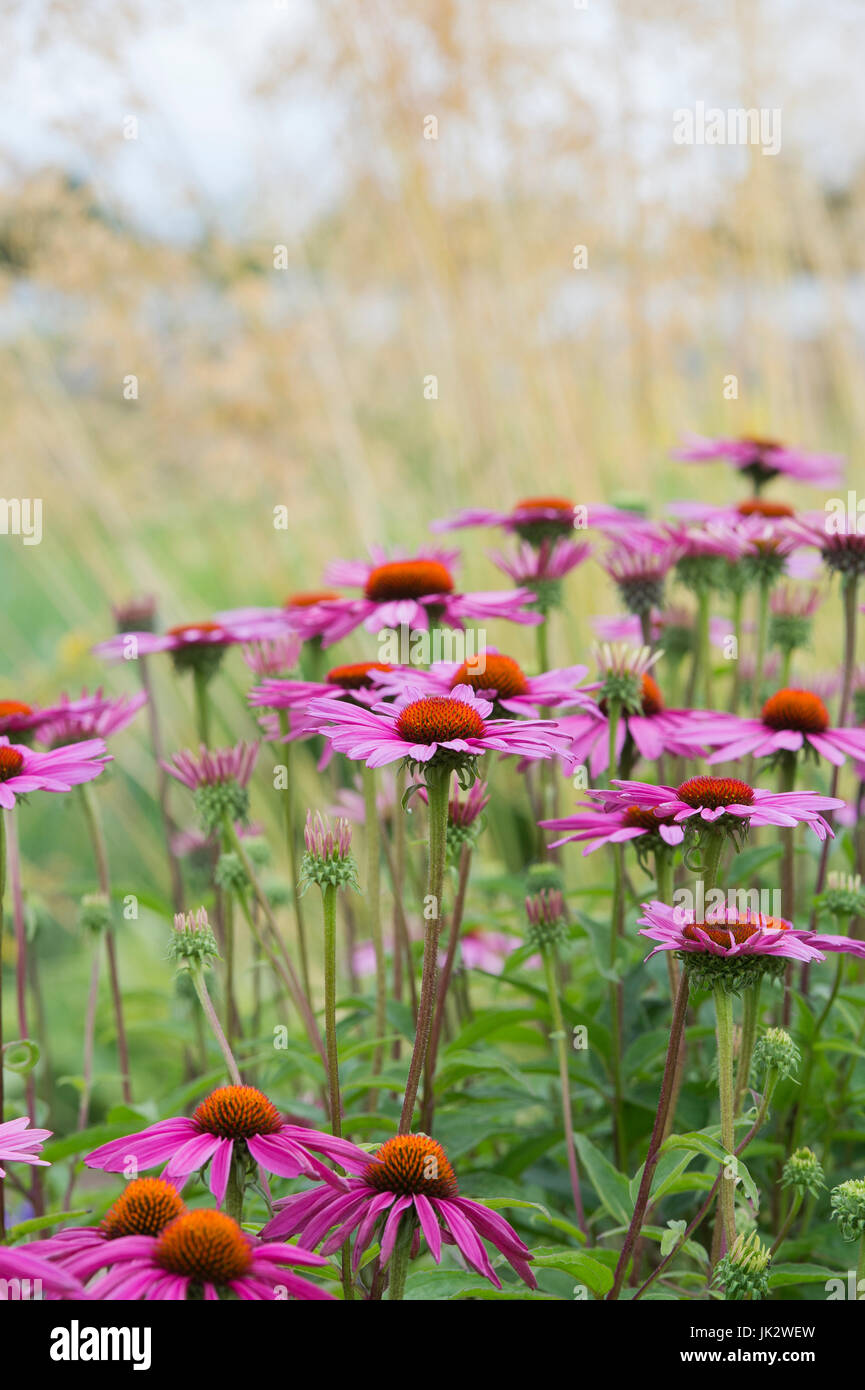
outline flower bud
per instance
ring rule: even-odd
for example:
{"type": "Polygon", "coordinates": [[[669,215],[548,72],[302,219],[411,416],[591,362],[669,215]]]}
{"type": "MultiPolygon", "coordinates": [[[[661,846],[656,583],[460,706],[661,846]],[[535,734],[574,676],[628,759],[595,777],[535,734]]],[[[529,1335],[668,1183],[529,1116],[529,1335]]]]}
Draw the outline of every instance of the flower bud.
{"type": "Polygon", "coordinates": [[[754,1063],[765,1072],[775,1070],[780,1078],[796,1076],[801,1059],[800,1051],[787,1032],[779,1028],[768,1028],[757,1042],[754,1053],[754,1063]]]}
{"type": "Polygon", "coordinates": [[[175,914],[172,935],[169,942],[169,953],[178,963],[179,968],[192,969],[208,963],[219,955],[217,943],[209,923],[206,909],[202,907],[195,913],[175,914]]]}
{"type": "Polygon", "coordinates": [[[243,892],[249,888],[249,880],[240,857],[234,852],[220,854],[214,872],[214,881],[220,887],[228,891],[243,892]]]}
{"type": "Polygon", "coordinates": [[[101,893],[91,893],[83,896],[80,901],[78,917],[78,924],[83,930],[98,934],[106,932],[112,925],[110,901],[107,896],[101,893]]]}
{"type": "Polygon", "coordinates": [[[837,1219],[842,1237],[845,1241],[855,1241],[865,1235],[865,1179],[850,1179],[833,1188],[830,1198],[832,1219],[837,1219]]]}
{"type": "Polygon", "coordinates": [[[339,817],[332,828],[328,818],[317,812],[308,811],[304,833],[306,848],[301,867],[300,884],[301,892],[305,892],[311,883],[316,883],[323,889],[329,886],[358,888],[356,862],[351,852],[351,826],[347,819],[339,817]]]}
{"type": "Polygon", "coordinates": [[[825,1185],[822,1165],[812,1150],[806,1147],[801,1147],[796,1149],[784,1165],[781,1183],[783,1188],[793,1187],[816,1196],[825,1185]]]}
{"type": "Polygon", "coordinates": [[[554,889],[545,889],[526,899],[525,904],[528,921],[526,933],[526,942],[538,950],[556,945],[566,937],[568,928],[562,893],[554,889]]]}
{"type": "Polygon", "coordinates": [[[717,1286],[723,1285],[726,1301],[759,1301],[768,1295],[768,1276],[770,1264],[770,1252],[761,1242],[756,1232],[752,1231],[747,1237],[738,1235],[730,1251],[717,1264],[713,1283],[717,1286]]]}

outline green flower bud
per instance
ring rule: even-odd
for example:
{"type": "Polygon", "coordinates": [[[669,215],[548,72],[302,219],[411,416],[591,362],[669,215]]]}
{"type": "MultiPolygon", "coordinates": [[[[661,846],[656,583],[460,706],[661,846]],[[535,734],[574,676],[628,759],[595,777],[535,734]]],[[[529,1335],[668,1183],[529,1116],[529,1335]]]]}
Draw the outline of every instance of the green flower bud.
{"type": "Polygon", "coordinates": [[[301,866],[300,885],[301,894],[305,893],[311,883],[317,883],[322,890],[328,886],[359,888],[357,877],[357,864],[351,852],[351,826],[345,818],[338,818],[333,830],[327,818],[316,812],[308,811],[304,834],[306,847],[301,866]]]}
{"type": "Polygon", "coordinates": [[[774,1069],[781,1078],[793,1077],[797,1074],[801,1058],[801,1053],[787,1032],[779,1028],[768,1028],[758,1041],[754,1051],[754,1061],[756,1066],[764,1071],[774,1069]]]}
{"type": "Polygon", "coordinates": [[[222,826],[227,816],[231,823],[246,821],[249,805],[249,794],[247,788],[233,779],[223,781],[205,783],[195,788],[193,798],[202,828],[209,835],[222,826]]]}
{"type": "Polygon", "coordinates": [[[105,895],[100,893],[86,894],[81,898],[78,915],[78,924],[83,930],[98,934],[106,932],[112,926],[111,908],[109,898],[105,895]]]}
{"type": "Polygon", "coordinates": [[[220,854],[214,872],[214,879],[217,885],[227,891],[245,892],[249,885],[249,880],[240,857],[234,852],[220,854]]]}
{"type": "Polygon", "coordinates": [[[568,924],[565,916],[563,899],[561,891],[546,889],[528,898],[525,903],[528,924],[525,936],[526,942],[536,949],[542,949],[553,946],[564,940],[568,933],[568,924]]]}
{"type": "Polygon", "coordinates": [[[812,1150],[806,1147],[801,1147],[796,1149],[784,1165],[781,1183],[783,1188],[793,1187],[816,1196],[825,1187],[823,1167],[812,1150]]]}
{"type": "Polygon", "coordinates": [[[842,1237],[846,1241],[854,1241],[860,1239],[865,1233],[865,1179],[850,1179],[833,1188],[830,1198],[832,1219],[837,1219],[842,1237]]]}
{"type": "Polygon", "coordinates": [[[738,1235],[730,1251],[717,1264],[713,1281],[714,1285],[723,1287],[726,1301],[758,1301],[768,1296],[768,1277],[771,1259],[769,1249],[763,1246],[756,1232],[752,1231],[747,1237],[738,1235]]]}
{"type": "Polygon", "coordinates": [[[176,960],[180,969],[191,969],[200,968],[219,956],[218,945],[209,923],[206,910],[202,907],[196,913],[174,914],[174,928],[169,944],[169,955],[176,960]]]}
{"type": "Polygon", "coordinates": [[[826,889],[817,900],[818,907],[838,919],[846,923],[852,917],[865,916],[865,889],[863,889],[861,875],[850,875],[834,872],[828,875],[826,889]]]}

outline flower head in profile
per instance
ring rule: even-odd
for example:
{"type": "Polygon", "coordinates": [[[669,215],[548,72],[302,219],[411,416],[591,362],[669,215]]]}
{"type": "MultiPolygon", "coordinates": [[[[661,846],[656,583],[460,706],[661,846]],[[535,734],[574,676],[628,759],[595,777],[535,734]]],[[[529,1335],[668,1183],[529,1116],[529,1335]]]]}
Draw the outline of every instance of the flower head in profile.
{"type": "Polygon", "coordinates": [[[474,781],[476,759],[485,752],[496,751],[532,759],[547,758],[566,746],[554,722],[539,720],[492,720],[493,704],[478,698],[468,684],[454,687],[449,695],[427,694],[422,687],[408,687],[391,703],[382,702],[368,710],[332,700],[313,701],[309,707],[309,716],[316,718],[319,730],[336,750],[373,768],[405,758],[410,767],[449,766],[459,773],[469,772],[468,782],[474,781]]]}
{"type": "Polygon", "coordinates": [[[566,938],[568,931],[568,925],[563,894],[558,888],[545,888],[525,897],[525,908],[527,923],[525,938],[528,945],[540,950],[555,946],[566,938]]]}
{"type": "Polygon", "coordinates": [[[24,745],[12,744],[4,734],[0,739],[0,807],[11,810],[15,805],[16,799],[32,791],[65,792],[76,786],[93,780],[101,774],[112,757],[106,751],[104,739],[96,738],[70,744],[45,752],[37,752],[24,745]]]}
{"type": "Polygon", "coordinates": [[[451,518],[432,522],[431,529],[438,532],[475,527],[494,527],[503,529],[536,547],[590,527],[615,531],[643,520],[639,513],[601,504],[583,505],[561,496],[539,496],[521,499],[507,512],[481,508],[465,509],[451,518]]]}
{"type": "Polygon", "coordinates": [[[801,543],[817,549],[827,570],[843,579],[861,577],[865,572],[865,526],[858,514],[852,515],[846,510],[832,511],[827,507],[827,511],[810,513],[796,519],[794,526],[801,543]]]}
{"type": "Polygon", "coordinates": [[[291,1244],[266,1244],[244,1231],[226,1212],[198,1209],[181,1213],[156,1235],[132,1235],[100,1243],[75,1261],[74,1267],[85,1278],[107,1269],[89,1287],[88,1296],[102,1300],[185,1300],[193,1298],[215,1301],[227,1297],[253,1301],[278,1298],[280,1291],[300,1300],[331,1300],[331,1293],[295,1273],[295,1268],[319,1268],[325,1259],[291,1244]]]}
{"type": "Polygon", "coordinates": [[[744,718],[724,713],[702,719],[700,727],[702,740],[714,749],[707,760],[709,764],[738,760],[749,755],[774,759],[787,753],[811,755],[816,761],[824,759],[835,766],[842,766],[848,756],[861,761],[865,756],[865,728],[850,727],[833,728],[824,702],[814,691],[788,688],[774,692],[764,703],[759,718],[744,718]]]}
{"type": "Polygon", "coordinates": [[[407,1225],[411,1229],[413,1245],[417,1249],[422,1236],[436,1263],[440,1263],[442,1244],[455,1245],[469,1266],[499,1289],[502,1285],[483,1243],[489,1242],[532,1289],[537,1286],[529,1264],[533,1256],[508,1223],[494,1211],[460,1195],[455,1172],[440,1144],[425,1134],[398,1135],[382,1144],[373,1155],[353,1146],[354,1152],[339,1160],[350,1176],[333,1184],[319,1185],[275,1202],[277,1213],[261,1233],[266,1240],[297,1235],[302,1245],[312,1248],[319,1245],[326,1256],[354,1237],[353,1266],[356,1271],[364,1253],[374,1241],[380,1242],[380,1266],[387,1269],[397,1240],[407,1225]]]}
{"type": "Polygon", "coordinates": [[[542,828],[564,832],[560,837],[550,842],[550,849],[573,842],[586,844],[582,854],[587,855],[606,845],[639,841],[638,853],[642,856],[650,849],[670,849],[682,843],[685,833],[681,825],[674,822],[672,816],[664,817],[658,816],[651,810],[625,803],[616,793],[600,790],[588,792],[589,801],[578,804],[574,815],[538,822],[542,828]]]}
{"type": "Polygon", "coordinates": [[[277,610],[272,616],[242,617],[234,619],[227,614],[218,619],[175,625],[161,634],[143,630],[122,632],[93,648],[94,654],[110,660],[119,659],[129,660],[164,651],[170,652],[177,672],[195,671],[208,678],[212,677],[221,664],[225,651],[232,645],[248,643],[271,638],[286,627],[285,616],[277,610]]]}
{"type": "Polygon", "coordinates": [[[192,1116],[166,1119],[124,1138],[113,1140],[91,1152],[85,1160],[88,1167],[123,1173],[133,1161],[143,1170],[166,1162],[163,1178],[181,1187],[191,1172],[210,1164],[208,1186],[219,1204],[224,1200],[232,1161],[259,1165],[264,1171],[283,1177],[312,1176],[329,1180],[333,1175],[315,1155],[323,1153],[342,1163],[342,1154],[354,1147],[339,1138],[287,1123],[266,1094],[251,1086],[225,1086],[214,1091],[197,1107],[192,1116]]]}
{"type": "Polygon", "coordinates": [[[356,861],[351,851],[352,834],[350,822],[339,816],[332,827],[328,818],[319,812],[308,810],[304,832],[306,848],[301,867],[300,884],[303,893],[313,882],[323,889],[329,886],[338,888],[349,886],[359,890],[356,861]]]}
{"type": "Polygon", "coordinates": [[[37,740],[48,748],[55,748],[89,738],[107,738],[128,726],[147,701],[146,692],[140,692],[132,696],[106,697],[100,688],[90,695],[85,689],[77,699],[71,700],[64,694],[56,705],[42,710],[37,733],[37,740]]]}
{"type": "Polygon", "coordinates": [[[618,789],[624,802],[650,810],[664,817],[670,816],[677,825],[696,821],[695,829],[702,824],[741,831],[749,826],[769,825],[790,828],[800,823],[807,824],[821,840],[834,834],[822,813],[843,806],[843,800],[810,791],[775,792],[753,787],[739,779],[708,776],[697,776],[688,779],[677,787],[614,779],[613,786],[618,789]]]}
{"type": "Polygon", "coordinates": [[[725,461],[749,478],[757,491],[779,474],[807,483],[818,485],[839,483],[843,473],[844,459],[838,455],[812,453],[786,447],[777,441],[757,437],[713,438],[694,435],[672,454],[674,458],[689,462],[725,461]]]}
{"type": "MultiPolygon", "coordinates": [[[[0,1164],[10,1161],[23,1163],[33,1166],[50,1166],[47,1161],[39,1157],[43,1144],[53,1134],[50,1130],[31,1128],[29,1118],[24,1116],[0,1124],[0,1164]]],[[[0,1180],[6,1177],[5,1169],[0,1165],[0,1180]]]]}
{"type": "Polygon", "coordinates": [[[788,960],[823,961],[827,951],[865,957],[865,943],[796,928],[788,920],[728,903],[698,913],[694,908],[676,907],[655,900],[643,904],[643,916],[639,918],[640,934],[657,943],[646,959],[661,951],[674,951],[689,964],[693,986],[710,989],[717,981],[726,989],[737,991],[754,983],[764,973],[781,976],[788,960]]]}
{"type": "Polygon", "coordinates": [[[817,585],[804,586],[785,582],[772,589],[769,601],[770,614],[769,631],[769,644],[787,655],[809,645],[815,614],[823,600],[823,593],[817,585]]]}
{"type": "Polygon", "coordinates": [[[225,819],[245,821],[249,806],[248,784],[255,766],[259,745],[241,741],[235,746],[211,751],[201,744],[197,758],[191,751],[177,752],[171,760],[161,761],[162,768],[192,791],[203,829],[209,833],[222,825],[225,819]]]}
{"type": "Polygon", "coordinates": [[[435,626],[462,628],[466,619],[479,620],[502,618],[522,624],[539,624],[542,616],[530,606],[533,596],[528,589],[463,593],[458,590],[453,572],[459,552],[426,548],[414,556],[389,559],[385,551],[373,547],[370,562],[336,562],[327,569],[327,580],[335,585],[362,590],[359,598],[343,597],[319,605],[321,644],[327,648],[362,625],[371,633],[405,628],[426,631],[435,626]]]}
{"type": "Polygon", "coordinates": [[[601,565],[613,581],[628,612],[643,617],[662,607],[666,577],[679,555],[679,546],[663,528],[645,525],[620,534],[613,548],[602,558],[601,565]]]}
{"type": "Polygon", "coordinates": [[[296,666],[303,641],[297,632],[287,631],[272,637],[259,639],[242,645],[241,654],[245,664],[259,678],[284,676],[296,666]]]}
{"type": "Polygon", "coordinates": [[[156,596],[150,595],[134,595],[112,605],[112,614],[118,634],[133,631],[151,632],[155,629],[157,607],[156,596]]]}
{"type": "Polygon", "coordinates": [[[543,539],[538,546],[526,540],[519,541],[513,554],[490,552],[490,558],[499,569],[510,577],[517,586],[523,586],[534,594],[534,605],[544,614],[562,604],[562,580],[592,553],[592,545],[586,541],[576,541],[566,536],[543,539]]]}
{"type": "Polygon", "coordinates": [[[825,1186],[823,1166],[812,1149],[805,1147],[801,1147],[796,1149],[784,1165],[781,1182],[783,1188],[794,1188],[817,1197],[825,1186]]]}

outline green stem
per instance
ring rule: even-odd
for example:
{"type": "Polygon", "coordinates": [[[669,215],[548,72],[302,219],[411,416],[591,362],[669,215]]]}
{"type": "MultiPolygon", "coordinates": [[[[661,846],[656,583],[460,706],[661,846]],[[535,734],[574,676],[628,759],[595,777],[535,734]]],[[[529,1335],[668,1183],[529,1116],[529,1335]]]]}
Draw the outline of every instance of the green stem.
{"type": "Polygon", "coordinates": [[[698,605],[696,619],[696,643],[697,673],[695,694],[701,707],[707,709],[710,705],[710,691],[711,685],[710,662],[710,605],[711,589],[703,583],[698,591],[698,605]]]}
{"type": "Polygon", "coordinates": [[[450,778],[450,768],[428,766],[426,772],[429,826],[429,867],[428,890],[424,909],[425,934],[421,986],[415,1039],[409,1069],[399,1127],[399,1134],[410,1133],[416,1098],[426,1056],[431,1028],[436,992],[438,966],[437,962],[446,853],[446,840],[450,778]]]}
{"type": "Polygon", "coordinates": [[[743,1001],[743,1018],[734,1097],[734,1112],[738,1112],[747,1088],[757,1029],[761,987],[761,980],[745,991],[743,1001]]]}
{"type": "Polygon", "coordinates": [[[334,1135],[341,1136],[341,1104],[338,1062],[338,1049],[336,1031],[336,908],[337,890],[334,884],[322,885],[322,895],[324,930],[325,1035],[327,1051],[331,1128],[334,1135]]]}
{"type": "Polygon", "coordinates": [[[406,1221],[401,1224],[406,1229],[400,1229],[389,1265],[388,1294],[388,1301],[403,1301],[409,1262],[412,1232],[412,1224],[406,1221]]]}
{"type": "Polygon", "coordinates": [[[732,666],[732,678],[728,709],[730,713],[738,713],[739,704],[741,699],[741,660],[742,624],[744,592],[741,588],[736,588],[733,597],[733,625],[736,644],[736,654],[732,666]]]}
{"type": "Polygon", "coordinates": [[[557,1054],[567,1159],[573,1199],[579,1228],[587,1236],[575,1147],[570,1089],[567,1038],[559,996],[557,973],[557,953],[554,945],[548,945],[541,949],[553,1026],[550,1038],[555,1044],[557,1054]]]}
{"type": "MultiPolygon", "coordinates": [[[[121,1075],[122,1096],[125,1104],[132,1105],[131,1077],[122,993],[120,986],[115,933],[113,926],[109,925],[105,933],[110,985],[115,1021],[118,1059],[121,1075]]],[[[93,784],[85,783],[79,787],[81,799],[94,853],[100,890],[110,904],[111,890],[107,848],[93,784]]]]}
{"type": "Polygon", "coordinates": [[[243,1188],[239,1179],[236,1160],[233,1153],[229,1168],[228,1181],[225,1196],[225,1212],[240,1225],[242,1220],[243,1200],[243,1188]]]}
{"type": "MultiPolygon", "coordinates": [[[[386,1033],[386,1003],[387,991],[386,968],[381,919],[381,838],[376,793],[375,770],[364,765],[362,769],[364,799],[367,858],[367,880],[366,887],[370,926],[375,958],[375,1000],[374,1033],[377,1042],[372,1061],[372,1074],[376,1075],[381,1071],[383,1059],[383,1046],[380,1041],[386,1033]]],[[[374,1089],[370,1095],[371,1103],[375,1104],[376,1096],[374,1089]]]]}
{"type": "MultiPolygon", "coordinates": [[[[283,958],[277,967],[273,953],[268,952],[270,958],[287,989],[304,1022],[309,1038],[327,1068],[326,1050],[308,998],[304,993],[281,937],[271,905],[257,876],[253,865],[233,824],[226,818],[225,827],[234,851],[238,854],[269,930],[283,958]]],[[[244,893],[239,893],[238,898],[247,921],[253,929],[251,914],[244,893]]]]}
{"type": "Polygon", "coordinates": [[[613,1116],[615,1143],[618,1165],[624,1171],[626,1166],[627,1152],[624,1130],[621,1066],[622,1050],[622,982],[617,976],[617,963],[619,943],[623,934],[625,902],[623,852],[621,844],[614,844],[613,848],[614,870],[614,886],[610,930],[610,980],[609,995],[611,1018],[611,1066],[613,1085],[613,1116]]]}
{"type": "Polygon", "coordinates": [[[193,672],[193,684],[197,732],[200,743],[209,748],[210,744],[210,706],[208,690],[209,678],[205,672],[196,668],[193,672]]]}
{"type": "Polygon", "coordinates": [[[193,968],[190,972],[193,984],[203,1012],[225,1060],[228,1074],[233,1085],[243,1085],[240,1073],[229,1043],[220,1023],[204,979],[203,972],[200,968],[193,968]]]}
{"type": "Polygon", "coordinates": [[[769,618],[769,602],[771,582],[768,578],[762,578],[759,584],[758,593],[757,642],[753,682],[752,702],[758,715],[762,707],[762,694],[767,645],[769,618]]]}
{"type": "MultiPolygon", "coordinates": [[[[312,998],[305,928],[301,897],[298,891],[299,868],[297,838],[295,832],[295,805],[293,771],[293,751],[290,742],[284,742],[283,753],[287,784],[284,795],[286,845],[290,869],[292,902],[296,925],[301,977],[307,998],[312,998]]],[[[288,733],[289,725],[287,711],[279,710],[280,733],[284,736],[288,733]]]]}
{"type": "MultiPolygon", "coordinates": [[[[733,1092],[733,1021],[732,996],[724,990],[721,984],[716,984],[714,992],[717,1032],[719,1093],[721,1120],[721,1143],[727,1157],[733,1156],[735,1146],[733,1092]]],[[[719,1206],[728,1250],[732,1248],[735,1237],[735,1183],[732,1178],[728,1178],[722,1170],[719,1192],[719,1206]]]]}
{"type": "Polygon", "coordinates": [[[803,1119],[807,1111],[810,1086],[819,1038],[840,989],[847,957],[844,953],[838,952],[833,982],[828,998],[816,1020],[806,1053],[797,1100],[793,1115],[790,1146],[791,1152],[799,1146],[803,1119]]]}

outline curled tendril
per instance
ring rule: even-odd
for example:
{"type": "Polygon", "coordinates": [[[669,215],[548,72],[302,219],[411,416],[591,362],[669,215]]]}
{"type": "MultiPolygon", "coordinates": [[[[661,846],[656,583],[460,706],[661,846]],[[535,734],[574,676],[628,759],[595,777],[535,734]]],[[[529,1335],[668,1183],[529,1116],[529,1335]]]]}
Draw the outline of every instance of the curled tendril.
{"type": "Polygon", "coordinates": [[[38,1045],[30,1039],[16,1039],[8,1042],[0,1048],[0,1058],[2,1058],[2,1065],[8,1070],[17,1074],[25,1075],[32,1071],[38,1063],[41,1054],[38,1045]],[[24,1057],[16,1060],[6,1056],[14,1049],[24,1049],[24,1057]]]}

